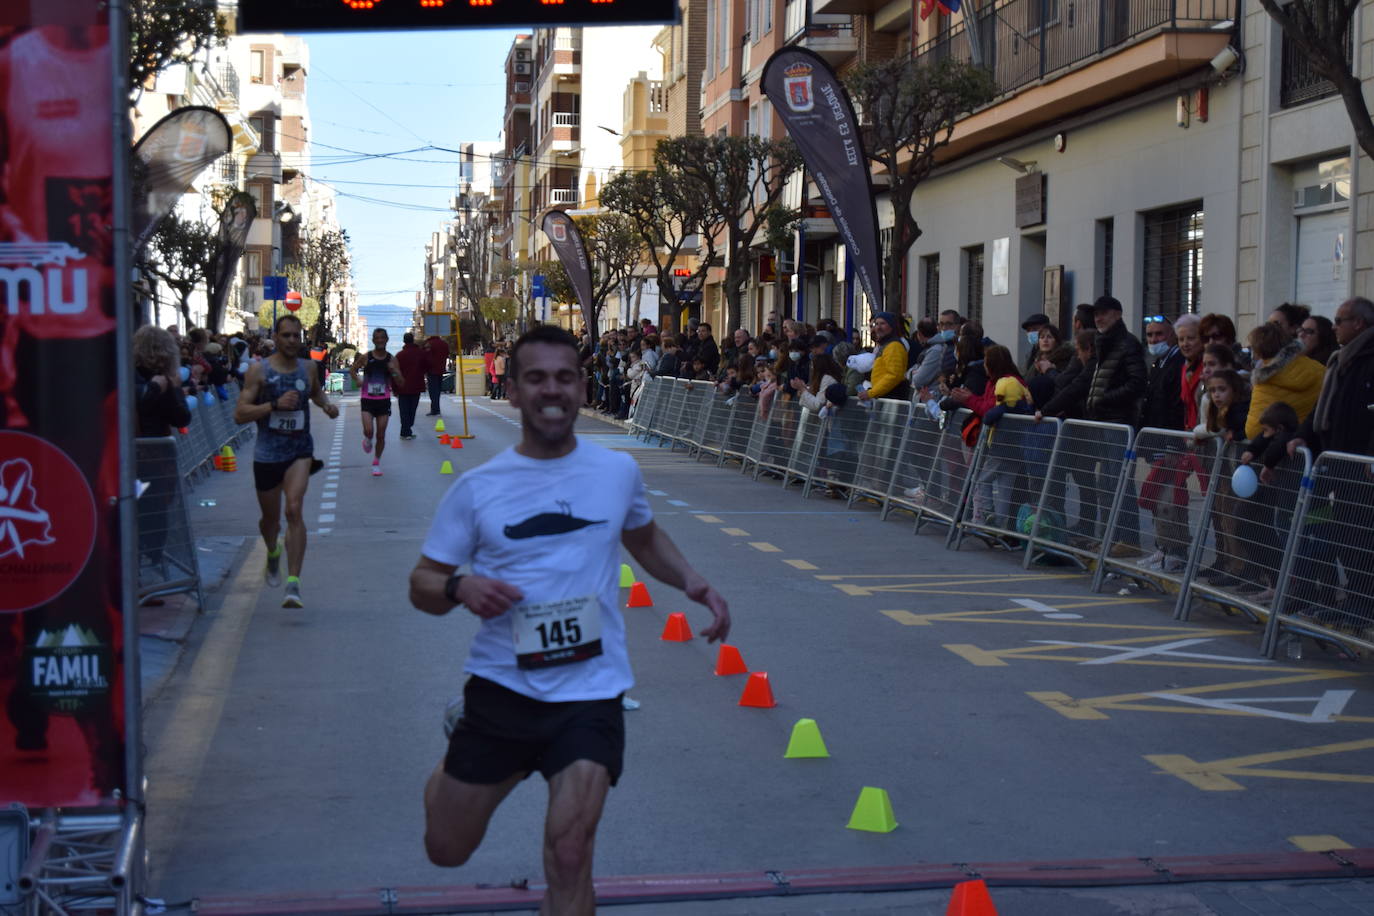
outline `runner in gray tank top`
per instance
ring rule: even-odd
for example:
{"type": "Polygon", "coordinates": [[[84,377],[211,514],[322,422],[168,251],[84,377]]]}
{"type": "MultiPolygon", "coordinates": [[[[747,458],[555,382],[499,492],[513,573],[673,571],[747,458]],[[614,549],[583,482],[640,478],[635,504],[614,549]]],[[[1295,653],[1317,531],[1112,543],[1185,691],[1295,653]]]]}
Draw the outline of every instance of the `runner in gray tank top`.
{"type": "Polygon", "coordinates": [[[302,347],[302,324],[293,314],[278,318],[275,329],[276,350],[268,360],[250,367],[233,416],[237,423],[255,422],[259,428],[254,450],[254,478],[261,511],[259,529],[267,549],[264,578],[271,588],[280,585],[281,546],[278,542],[283,496],[287,523],[286,546],[288,575],[283,607],[302,608],[300,577],[306,545],[303,503],[314,460],[308,401],[313,401],[331,419],[337,418],[339,410],[324,394],[314,362],[299,357],[302,347]]]}

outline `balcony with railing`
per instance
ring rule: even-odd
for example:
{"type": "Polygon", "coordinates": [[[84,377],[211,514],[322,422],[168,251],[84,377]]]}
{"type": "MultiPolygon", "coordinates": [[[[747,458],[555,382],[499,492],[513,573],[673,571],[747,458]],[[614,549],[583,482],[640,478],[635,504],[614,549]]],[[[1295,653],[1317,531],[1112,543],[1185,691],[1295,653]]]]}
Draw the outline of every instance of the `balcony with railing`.
{"type": "Polygon", "coordinates": [[[220,107],[227,110],[238,108],[240,93],[240,80],[237,72],[230,64],[225,63],[218,66],[214,72],[216,82],[221,92],[220,107]]]}
{"type": "Polygon", "coordinates": [[[550,205],[574,205],[578,203],[579,198],[578,191],[574,188],[552,188],[550,191],[550,205]]]}
{"type": "MultiPolygon", "coordinates": [[[[1008,138],[1055,119],[1123,98],[1205,66],[1232,38],[1240,0],[998,0],[978,12],[976,36],[985,67],[995,75],[999,96],[992,105],[960,121],[944,159],[973,147],[1008,138]]],[[[948,59],[970,61],[972,49],[963,21],[915,50],[918,61],[929,64],[948,59]]]]}
{"type": "Polygon", "coordinates": [[[580,114],[576,112],[562,112],[556,111],[552,113],[552,127],[575,128],[580,126],[580,114]]]}
{"type": "Polygon", "coordinates": [[[805,47],[817,53],[834,67],[858,52],[858,39],[853,30],[851,17],[847,14],[819,13],[813,11],[813,0],[789,0],[786,6],[784,20],[786,43],[805,47]]]}
{"type": "Polygon", "coordinates": [[[239,186],[241,172],[237,156],[232,152],[221,157],[216,164],[214,171],[215,180],[224,185],[239,186]]]}

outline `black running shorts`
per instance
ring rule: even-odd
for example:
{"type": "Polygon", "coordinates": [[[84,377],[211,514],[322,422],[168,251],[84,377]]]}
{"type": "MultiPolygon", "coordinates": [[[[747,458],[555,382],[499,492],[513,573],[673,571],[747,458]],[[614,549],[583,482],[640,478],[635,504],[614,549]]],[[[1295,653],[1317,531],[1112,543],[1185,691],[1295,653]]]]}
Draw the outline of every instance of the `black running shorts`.
{"type": "Polygon", "coordinates": [[[254,481],[256,490],[266,492],[281,486],[288,470],[298,461],[312,459],[308,454],[301,457],[279,462],[253,462],[254,481]]]}
{"type": "Polygon", "coordinates": [[[360,398],[359,402],[363,412],[376,416],[390,416],[392,411],[392,401],[388,398],[360,398]]]}
{"type": "Polygon", "coordinates": [[[603,765],[609,773],[611,786],[616,784],[623,768],[625,737],[621,697],[603,700],[551,703],[532,699],[481,677],[471,676],[464,687],[464,711],[452,733],[444,763],[444,772],[462,782],[473,784],[497,784],[516,774],[527,776],[537,769],[547,780],[576,760],[589,760],[603,765]]]}

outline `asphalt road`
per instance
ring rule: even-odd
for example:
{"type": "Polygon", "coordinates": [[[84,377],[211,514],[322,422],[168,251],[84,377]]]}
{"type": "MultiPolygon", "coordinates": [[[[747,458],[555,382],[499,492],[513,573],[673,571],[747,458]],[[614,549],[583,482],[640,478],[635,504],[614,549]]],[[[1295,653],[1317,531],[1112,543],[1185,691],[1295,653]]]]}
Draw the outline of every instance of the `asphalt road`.
{"type": "MultiPolygon", "coordinates": [[[[597,444],[630,449],[640,462],[657,520],[732,603],[733,639],[751,670],[767,672],[778,705],[770,710],[737,706],[745,678],[713,676],[715,646],[659,640],[667,613],[684,610],[698,630],[708,615],[665,586],[649,583],[655,607],[625,611],[641,709],[629,713],[626,773],[611,795],[598,837],[597,875],[673,874],[943,862],[1096,859],[1374,846],[1374,711],[1368,667],[1326,656],[1266,661],[1258,657],[1258,628],[1203,606],[1186,625],[1171,620],[1171,603],[1141,592],[1093,594],[1088,577],[1067,569],[1021,570],[1019,559],[967,540],[959,553],[945,550],[942,531],[912,535],[909,518],[813,497],[629,439],[618,427],[583,418],[578,429],[597,444]],[[887,834],[845,827],[864,786],[886,790],[899,826],[887,834]],[[816,719],[831,757],[783,760],[793,723],[816,719]]],[[[237,569],[212,601],[177,670],[148,708],[149,836],[155,891],[165,898],[541,880],[539,841],[546,793],[537,774],[507,799],[474,859],[457,871],[430,866],[421,850],[421,787],[442,753],[441,710],[462,685],[461,663],[477,620],[463,613],[434,619],[409,607],[405,583],[439,497],[452,479],[437,472],[447,458],[460,473],[516,441],[515,412],[481,398],[470,401],[471,438],[460,451],[439,446],[422,416],[414,442],[389,442],[382,479],[368,477],[355,399],[334,424],[315,413],[317,455],[337,455],[310,486],[304,610],[280,609],[280,592],[263,588],[250,472],[216,476],[191,499],[197,534],[250,535],[237,569]]],[[[456,399],[445,398],[449,430],[461,425],[456,399]]]]}

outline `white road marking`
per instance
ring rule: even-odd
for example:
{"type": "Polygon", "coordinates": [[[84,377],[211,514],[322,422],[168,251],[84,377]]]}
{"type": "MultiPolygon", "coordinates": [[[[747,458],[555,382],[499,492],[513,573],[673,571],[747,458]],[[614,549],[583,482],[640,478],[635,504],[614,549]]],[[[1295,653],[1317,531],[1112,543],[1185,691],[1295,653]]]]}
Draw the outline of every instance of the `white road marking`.
{"type": "Polygon", "coordinates": [[[1210,654],[1173,651],[1176,649],[1211,642],[1211,638],[1196,638],[1176,641],[1157,645],[1124,649],[1120,646],[1053,640],[1032,640],[1035,644],[1052,645],[1079,648],[1095,648],[1109,651],[1115,654],[1080,662],[1083,665],[1098,665],[1109,664],[1151,656],[1161,656],[1173,658],[1202,659],[1223,662],[1252,664],[1256,662],[1269,663],[1274,660],[1269,659],[1248,657],[1242,658],[1210,654]]]}
{"type": "Polygon", "coordinates": [[[335,522],[335,514],[321,514],[318,518],[320,524],[335,522]]]}
{"type": "Polygon", "coordinates": [[[1062,620],[1075,619],[1082,619],[1082,615],[1068,612],[1061,612],[1056,608],[1031,599],[1014,599],[1014,603],[1043,614],[1048,619],[1058,619],[1062,620]]]}
{"type": "Polygon", "coordinates": [[[1240,711],[1283,720],[1312,724],[1328,724],[1341,714],[1354,694],[1354,690],[1327,690],[1321,696],[1313,697],[1208,698],[1168,693],[1153,693],[1148,696],[1209,708],[1240,711]],[[1262,704],[1279,704],[1283,703],[1312,703],[1313,707],[1310,713],[1291,713],[1265,708],[1262,704]]]}
{"type": "Polygon", "coordinates": [[[651,495],[661,497],[667,496],[667,493],[664,491],[651,489],[647,491],[651,495]]]}
{"type": "Polygon", "coordinates": [[[337,502],[322,502],[320,506],[321,509],[337,509],[337,502]]]}
{"type": "Polygon", "coordinates": [[[667,500],[668,504],[680,507],[688,507],[689,503],[687,501],[674,499],[667,500]]]}

